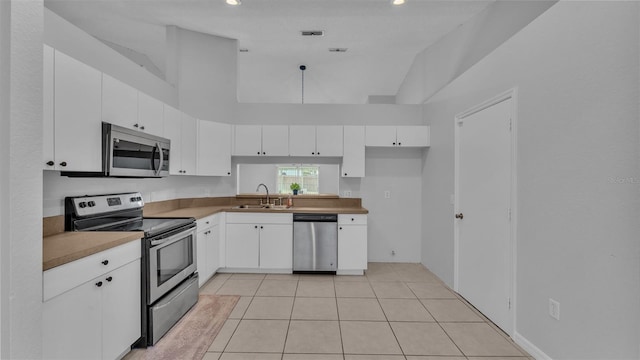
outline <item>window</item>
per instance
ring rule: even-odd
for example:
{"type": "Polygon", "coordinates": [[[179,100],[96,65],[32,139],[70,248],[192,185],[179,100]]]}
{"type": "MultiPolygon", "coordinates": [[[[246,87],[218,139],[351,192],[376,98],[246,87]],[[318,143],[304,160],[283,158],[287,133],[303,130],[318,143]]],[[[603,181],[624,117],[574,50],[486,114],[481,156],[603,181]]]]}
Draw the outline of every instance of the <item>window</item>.
{"type": "Polygon", "coordinates": [[[290,186],[293,183],[298,183],[300,186],[300,194],[319,194],[319,166],[311,166],[303,165],[297,166],[293,165],[291,166],[277,166],[277,192],[283,194],[292,193],[290,186]]]}

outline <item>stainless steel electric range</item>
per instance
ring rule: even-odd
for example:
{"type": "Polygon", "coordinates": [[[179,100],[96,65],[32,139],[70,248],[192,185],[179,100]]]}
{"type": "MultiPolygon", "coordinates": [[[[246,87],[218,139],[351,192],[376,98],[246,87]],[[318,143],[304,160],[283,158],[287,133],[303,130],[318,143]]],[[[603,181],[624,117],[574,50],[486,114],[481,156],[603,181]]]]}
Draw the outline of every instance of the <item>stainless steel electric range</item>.
{"type": "Polygon", "coordinates": [[[194,218],[155,218],[143,217],[144,202],[140,193],[122,193],[122,194],[70,197],[65,198],[65,231],[143,231],[141,262],[141,337],[133,346],[143,347],[154,345],[198,300],[198,279],[196,259],[196,224],[194,218]]]}

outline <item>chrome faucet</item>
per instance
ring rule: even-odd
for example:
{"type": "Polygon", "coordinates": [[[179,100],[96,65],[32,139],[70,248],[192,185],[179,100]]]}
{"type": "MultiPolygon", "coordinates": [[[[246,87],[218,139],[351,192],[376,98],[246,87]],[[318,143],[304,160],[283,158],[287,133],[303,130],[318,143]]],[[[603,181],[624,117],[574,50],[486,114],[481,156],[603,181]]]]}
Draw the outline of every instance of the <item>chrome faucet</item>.
{"type": "Polygon", "coordinates": [[[268,206],[270,203],[269,192],[268,188],[265,184],[261,183],[260,183],[256,189],[256,191],[257,193],[262,185],[265,188],[266,192],[266,202],[268,206]]]}

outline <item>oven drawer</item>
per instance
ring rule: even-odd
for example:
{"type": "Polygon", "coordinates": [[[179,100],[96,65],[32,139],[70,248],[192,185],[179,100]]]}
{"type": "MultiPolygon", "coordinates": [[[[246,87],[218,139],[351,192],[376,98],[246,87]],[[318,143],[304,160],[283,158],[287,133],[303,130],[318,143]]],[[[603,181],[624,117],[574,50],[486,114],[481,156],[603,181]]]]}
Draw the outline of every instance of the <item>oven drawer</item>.
{"type": "Polygon", "coordinates": [[[78,286],[86,282],[131,262],[137,259],[141,258],[141,240],[135,240],[125,244],[112,248],[48,270],[43,273],[43,301],[46,301],[62,293],[78,286]]]}

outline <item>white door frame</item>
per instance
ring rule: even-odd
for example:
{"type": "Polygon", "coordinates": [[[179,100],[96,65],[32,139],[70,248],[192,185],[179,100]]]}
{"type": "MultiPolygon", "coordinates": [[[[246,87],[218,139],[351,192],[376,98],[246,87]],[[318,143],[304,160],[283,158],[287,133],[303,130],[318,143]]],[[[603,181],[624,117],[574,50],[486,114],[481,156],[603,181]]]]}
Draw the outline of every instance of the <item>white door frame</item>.
{"type": "MultiPolygon", "coordinates": [[[[460,149],[459,128],[458,123],[468,117],[480,111],[507,100],[512,99],[511,118],[511,180],[510,197],[511,201],[510,206],[511,211],[510,234],[510,248],[508,252],[508,270],[510,305],[509,319],[510,325],[510,329],[504,329],[511,337],[516,331],[516,297],[517,227],[517,116],[517,107],[518,89],[516,87],[502,93],[467,110],[456,115],[454,121],[454,143],[455,153],[454,194],[454,214],[459,213],[459,199],[460,149]]],[[[459,221],[454,221],[454,290],[458,293],[459,279],[459,221]]]]}

